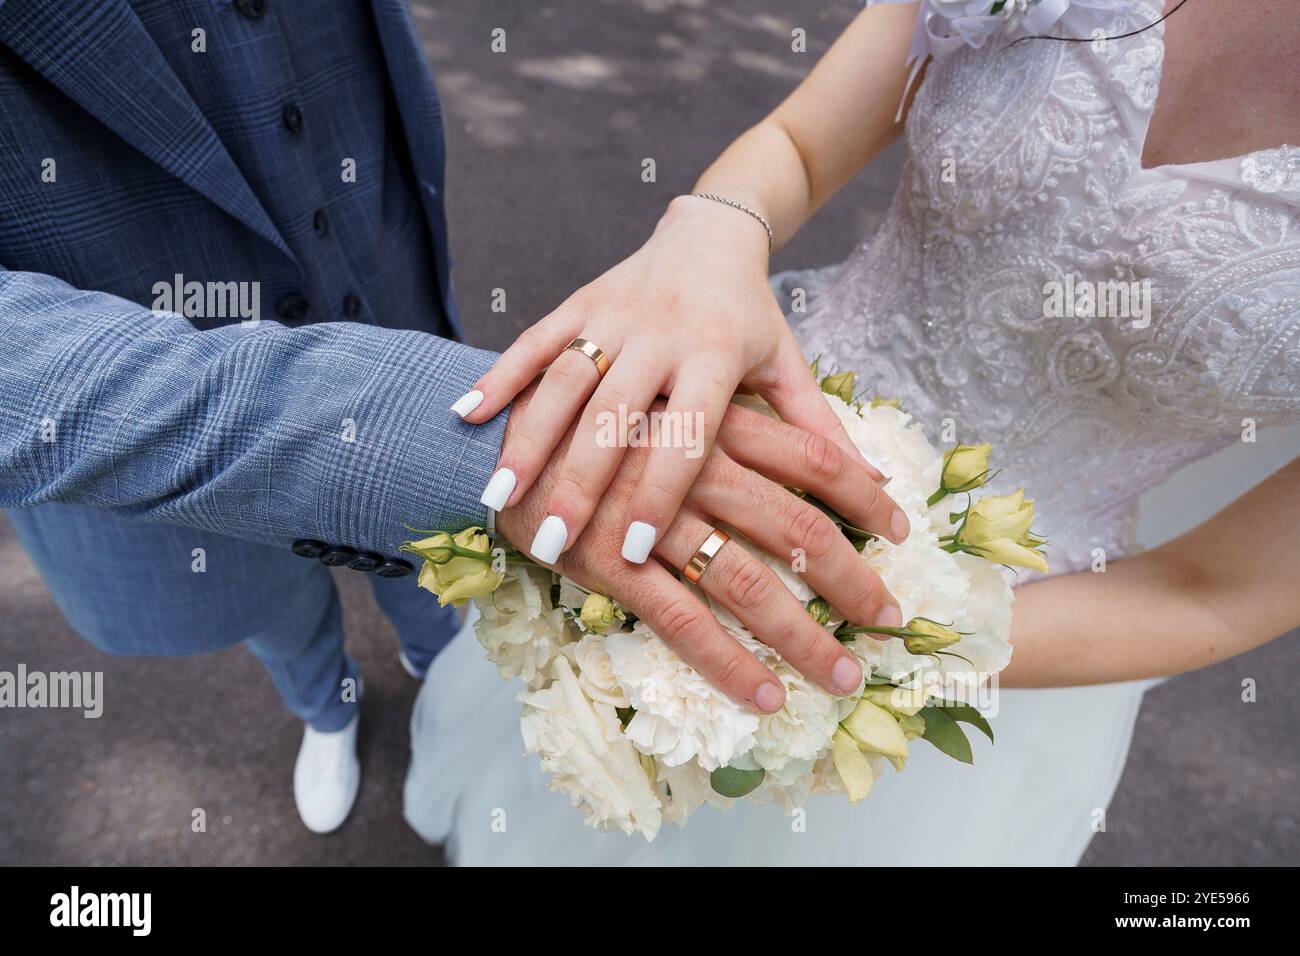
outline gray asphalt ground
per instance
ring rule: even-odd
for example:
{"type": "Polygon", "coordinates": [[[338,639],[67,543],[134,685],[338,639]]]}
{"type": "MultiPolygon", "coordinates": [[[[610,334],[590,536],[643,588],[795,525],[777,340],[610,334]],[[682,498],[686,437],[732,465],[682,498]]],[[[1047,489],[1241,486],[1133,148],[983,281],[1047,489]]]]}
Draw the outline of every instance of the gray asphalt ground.
{"type": "MultiPolygon", "coordinates": [[[[585,0],[525,4],[503,0],[416,1],[417,22],[442,88],[450,153],[449,196],[461,306],[473,343],[497,348],[642,242],[668,198],[689,188],[698,171],[740,130],[760,117],[797,81],[857,8],[852,2],[585,0]],[[808,30],[809,53],[791,53],[790,30],[797,25],[808,30]],[[489,52],[490,30],[506,29],[507,53],[489,52]],[[507,289],[507,313],[489,311],[493,288],[507,289]],[[641,161],[655,158],[658,182],[641,183],[641,161]]],[[[343,830],[326,838],[312,835],[298,822],[289,785],[301,727],[281,706],[259,664],[241,648],[186,661],[105,658],[70,631],[8,528],[0,521],[0,669],[102,670],[107,709],[97,721],[59,710],[0,711],[0,864],[438,864],[442,853],[421,843],[400,818],[400,793],[408,747],[407,721],[418,686],[397,665],[395,637],[357,575],[339,574],[351,650],[366,671],[367,695],[361,734],[365,778],[356,808],[343,830]],[[206,833],[192,832],[195,810],[205,813],[206,833]]],[[[1295,864],[1300,861],[1300,754],[1294,740],[1300,720],[1300,662],[1293,635],[1234,661],[1166,683],[1147,695],[1124,776],[1106,823],[1084,860],[1088,864],[1295,864]],[[1242,680],[1257,680],[1258,702],[1241,701],[1242,680]]],[[[896,152],[858,179],[775,262],[777,269],[825,264],[843,257],[886,208],[897,172],[896,152]]]]}

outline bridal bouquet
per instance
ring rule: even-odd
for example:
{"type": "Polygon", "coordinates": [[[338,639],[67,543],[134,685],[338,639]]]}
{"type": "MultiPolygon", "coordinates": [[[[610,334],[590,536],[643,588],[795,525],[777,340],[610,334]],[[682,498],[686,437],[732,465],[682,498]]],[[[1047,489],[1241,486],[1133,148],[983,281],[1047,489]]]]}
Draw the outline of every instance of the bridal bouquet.
{"type": "Polygon", "coordinates": [[[552,788],[566,792],[591,825],[654,838],[664,820],[681,824],[703,803],[723,809],[739,798],[775,803],[790,811],[820,793],[844,793],[851,804],[863,799],[890,765],[902,771],[913,743],[921,739],[960,761],[973,760],[961,722],[994,736],[981,711],[965,701],[1010,661],[1010,565],[1048,570],[1032,527],[1033,503],[1022,494],[973,498],[989,478],[989,446],[958,445],[940,454],[897,403],[855,401],[853,373],[824,376],[821,388],[857,446],[891,478],[890,495],[908,514],[912,532],[897,546],[834,519],[900,604],[906,624],[899,628],[852,627],[784,563],[762,554],[736,533],[731,537],[770,566],[818,621],[860,657],[864,685],[851,697],[835,697],[809,681],[753,636],[721,605],[711,606],[721,622],[783,681],[787,694],[783,709],[767,716],[751,712],[712,687],[650,629],[604,595],[592,593],[513,550],[497,547],[481,528],[432,535],[404,547],[425,560],[417,581],[446,604],[473,600],[480,612],[475,633],[502,678],[523,681],[521,728],[526,750],[539,755],[552,788]]]}

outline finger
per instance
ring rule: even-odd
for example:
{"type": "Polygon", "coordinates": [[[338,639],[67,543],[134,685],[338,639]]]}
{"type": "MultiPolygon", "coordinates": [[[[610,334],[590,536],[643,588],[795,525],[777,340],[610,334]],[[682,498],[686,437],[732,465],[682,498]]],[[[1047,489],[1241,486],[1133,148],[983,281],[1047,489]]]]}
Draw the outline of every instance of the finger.
{"type": "Polygon", "coordinates": [[[689,489],[704,465],[739,379],[739,374],[733,375],[716,363],[696,363],[680,369],[666,408],[658,420],[660,427],[654,430],[655,443],[627,510],[627,523],[622,552],[624,558],[637,564],[645,560],[659,535],[670,525],[689,489]]]}
{"type": "MultiPolygon", "coordinates": [[[[669,646],[708,681],[739,703],[761,713],[774,713],[784,704],[785,692],[781,682],[722,626],[709,608],[659,564],[653,561],[640,565],[631,565],[612,559],[621,568],[606,582],[592,582],[601,590],[637,615],[669,646]]],[[[562,558],[560,568],[565,569],[566,561],[562,558]]]]}
{"type": "MultiPolygon", "coordinates": [[[[860,688],[863,673],[856,657],[811,617],[803,605],[775,573],[736,541],[727,541],[708,563],[697,584],[712,598],[725,606],[754,636],[780,653],[794,668],[832,694],[847,695],[860,688]]],[[[668,531],[655,553],[676,567],[684,568],[714,529],[702,519],[684,510],[668,531]]]]}
{"type": "Polygon", "coordinates": [[[729,460],[715,451],[713,465],[704,479],[692,489],[690,506],[732,525],[765,552],[785,562],[847,619],[860,626],[902,626],[900,609],[879,578],[835,524],[820,509],[795,496],[781,486],[729,460]]]}
{"type": "Polygon", "coordinates": [[[549,493],[546,514],[557,517],[564,523],[567,537],[564,550],[571,548],[586,527],[596,507],[623,459],[629,443],[628,431],[637,429],[651,403],[655,401],[664,379],[664,372],[637,356],[624,352],[599,385],[589,401],[567,449],[557,478],[549,493]]]}
{"type": "Polygon", "coordinates": [[[578,309],[562,306],[525,330],[468,392],[452,405],[451,410],[471,424],[482,424],[494,417],[549,365],[556,359],[583,327],[583,316],[578,309]]]}
{"type": "MultiPolygon", "coordinates": [[[[497,511],[518,501],[527,493],[579,412],[597,386],[601,376],[591,359],[575,350],[565,350],[544,374],[526,408],[522,410],[522,422],[503,451],[498,467],[481,499],[482,503],[497,511]]],[[[548,532],[544,542],[533,542],[543,563],[553,563],[563,548],[567,533],[561,534],[563,522],[543,522],[543,530],[548,532]]]]}
{"type": "Polygon", "coordinates": [[[828,438],[853,458],[858,459],[871,473],[878,482],[885,477],[879,468],[870,461],[866,453],[856,447],[816,381],[792,338],[778,361],[771,381],[759,388],[759,393],[786,423],[805,431],[828,438]]]}
{"type": "Polygon", "coordinates": [[[853,526],[898,543],[905,540],[910,530],[908,518],[859,459],[848,455],[830,439],[772,419],[758,412],[733,405],[728,409],[718,440],[719,445],[734,460],[781,484],[807,491],[826,504],[853,526]]]}

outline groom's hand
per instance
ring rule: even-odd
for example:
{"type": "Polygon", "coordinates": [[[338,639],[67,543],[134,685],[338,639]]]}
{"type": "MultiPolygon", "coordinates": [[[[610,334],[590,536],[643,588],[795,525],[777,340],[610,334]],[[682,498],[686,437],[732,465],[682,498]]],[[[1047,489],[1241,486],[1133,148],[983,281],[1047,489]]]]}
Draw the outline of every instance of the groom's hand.
{"type": "MultiPolygon", "coordinates": [[[[618,556],[627,502],[635,492],[649,456],[646,448],[630,448],[594,514],[587,532],[553,566],[583,586],[612,597],[643,620],[699,672],[733,698],[763,713],[780,709],[785,697],[782,683],[723,627],[708,607],[666,568],[681,570],[717,524],[727,524],[787,566],[800,555],[803,579],[843,615],[855,624],[900,626],[899,607],[842,533],[822,511],[736,461],[760,462],[778,481],[808,491],[860,526],[894,507],[865,470],[830,442],[733,404],[724,417],[715,446],[687,496],[684,508],[653,549],[660,562],[628,563],[618,556]]],[[[856,691],[863,677],[856,658],[811,617],[774,571],[734,539],[723,545],[698,582],[700,587],[808,678],[838,696],[856,691]]],[[[498,515],[497,528],[521,551],[533,539],[574,432],[572,427],[528,494],[498,515]]],[[[504,435],[503,456],[516,436],[531,389],[517,399],[504,435]]]]}

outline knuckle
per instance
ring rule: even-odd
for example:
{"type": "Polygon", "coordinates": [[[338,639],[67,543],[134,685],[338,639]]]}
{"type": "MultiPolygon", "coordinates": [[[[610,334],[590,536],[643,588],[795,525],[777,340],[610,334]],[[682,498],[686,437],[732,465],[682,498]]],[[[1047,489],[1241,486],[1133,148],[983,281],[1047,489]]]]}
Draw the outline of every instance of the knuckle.
{"type": "Polygon", "coordinates": [[[515,344],[523,350],[531,350],[538,346],[542,337],[543,322],[534,323],[523,330],[519,335],[515,344]]]}
{"type": "Polygon", "coordinates": [[[648,509],[656,514],[666,511],[672,501],[676,499],[677,493],[671,486],[665,477],[648,472],[642,477],[638,492],[638,498],[645,504],[648,509]]]}
{"type": "Polygon", "coordinates": [[[744,680],[744,675],[747,668],[747,661],[740,655],[748,653],[737,649],[726,656],[718,665],[716,679],[717,684],[735,696],[745,696],[747,690],[744,680]]]}
{"type": "Polygon", "coordinates": [[[808,434],[804,440],[803,455],[804,467],[809,475],[824,483],[832,483],[838,480],[844,471],[845,457],[841,450],[831,441],[822,435],[808,434]]]}
{"type": "Polygon", "coordinates": [[[847,614],[856,613],[862,615],[872,614],[879,605],[884,603],[883,587],[878,577],[863,567],[855,567],[847,592],[847,607],[843,609],[847,614]]]}
{"type": "Polygon", "coordinates": [[[757,562],[747,560],[740,563],[727,581],[725,588],[726,596],[737,610],[752,611],[765,605],[771,598],[776,579],[767,568],[757,562]]]}
{"type": "MultiPolygon", "coordinates": [[[[554,384],[559,386],[566,394],[587,388],[590,383],[587,381],[586,370],[574,360],[556,361],[549,369],[547,377],[554,380],[554,384]]],[[[588,365],[590,361],[580,356],[576,356],[588,365]]]]}
{"type": "Polygon", "coordinates": [[[567,511],[572,511],[573,505],[577,504],[581,505],[594,496],[593,490],[584,483],[583,473],[566,469],[556,481],[551,491],[551,502],[565,502],[567,511]]]}
{"type": "Polygon", "coordinates": [[[660,636],[670,645],[679,648],[688,647],[699,642],[702,636],[704,611],[696,602],[686,596],[669,601],[660,611],[658,626],[660,636]]]}
{"type": "Polygon", "coordinates": [[[883,506],[889,506],[892,512],[892,503],[879,484],[871,480],[867,480],[863,492],[864,499],[863,506],[866,512],[873,514],[883,506]]]}
{"type": "Polygon", "coordinates": [[[822,672],[828,672],[839,654],[838,644],[828,637],[821,628],[813,629],[799,628],[792,639],[791,658],[810,669],[822,672]]]}
{"type": "Polygon", "coordinates": [[[838,530],[828,517],[815,507],[800,502],[793,507],[787,524],[789,541],[792,546],[802,548],[810,556],[826,556],[833,550],[838,530]]]}
{"type": "Polygon", "coordinates": [[[592,397],[589,403],[589,409],[594,419],[601,414],[616,415],[620,408],[630,408],[632,404],[632,396],[624,389],[618,386],[610,384],[602,384],[592,397]]]}

